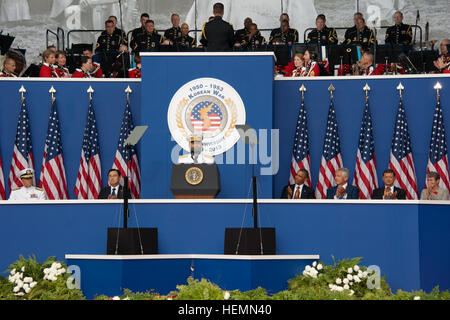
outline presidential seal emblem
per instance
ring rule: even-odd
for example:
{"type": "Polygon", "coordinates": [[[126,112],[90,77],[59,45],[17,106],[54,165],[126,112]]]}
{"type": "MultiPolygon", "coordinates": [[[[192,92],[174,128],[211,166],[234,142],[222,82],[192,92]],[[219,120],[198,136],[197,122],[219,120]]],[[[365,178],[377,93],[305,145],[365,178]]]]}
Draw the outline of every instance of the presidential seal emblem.
{"type": "Polygon", "coordinates": [[[169,129],[174,140],[185,150],[189,152],[190,150],[189,142],[187,138],[195,134],[202,137],[203,152],[208,155],[214,156],[222,153],[233,147],[240,137],[234,125],[245,124],[246,116],[244,104],[241,98],[234,88],[225,82],[214,78],[200,78],[191,81],[182,86],[175,94],[172,98],[168,110],[168,123],[169,129]]]}
{"type": "Polygon", "coordinates": [[[203,172],[200,168],[196,167],[192,167],[188,169],[185,174],[185,178],[188,183],[192,185],[196,185],[200,184],[203,180],[203,172]]]}

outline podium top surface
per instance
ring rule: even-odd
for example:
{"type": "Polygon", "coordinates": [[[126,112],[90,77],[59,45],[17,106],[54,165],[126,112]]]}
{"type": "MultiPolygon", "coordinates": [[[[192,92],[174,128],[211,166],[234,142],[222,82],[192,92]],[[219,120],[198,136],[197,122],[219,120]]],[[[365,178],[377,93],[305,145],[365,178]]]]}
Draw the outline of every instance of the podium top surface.
{"type": "Polygon", "coordinates": [[[320,256],[316,254],[308,255],[230,255],[208,254],[166,254],[144,255],[100,255],[78,254],[66,254],[64,258],[75,260],[150,260],[173,259],[198,259],[221,260],[292,260],[319,260],[320,256]]]}

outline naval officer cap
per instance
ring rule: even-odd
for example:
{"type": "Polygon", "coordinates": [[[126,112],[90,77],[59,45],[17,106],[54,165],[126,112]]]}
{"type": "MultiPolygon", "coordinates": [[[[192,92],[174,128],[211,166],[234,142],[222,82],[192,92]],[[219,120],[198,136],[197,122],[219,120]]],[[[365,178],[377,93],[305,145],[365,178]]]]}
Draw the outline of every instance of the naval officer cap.
{"type": "Polygon", "coordinates": [[[19,173],[20,179],[28,178],[32,178],[34,173],[34,170],[30,168],[28,168],[21,170],[19,173]]]}

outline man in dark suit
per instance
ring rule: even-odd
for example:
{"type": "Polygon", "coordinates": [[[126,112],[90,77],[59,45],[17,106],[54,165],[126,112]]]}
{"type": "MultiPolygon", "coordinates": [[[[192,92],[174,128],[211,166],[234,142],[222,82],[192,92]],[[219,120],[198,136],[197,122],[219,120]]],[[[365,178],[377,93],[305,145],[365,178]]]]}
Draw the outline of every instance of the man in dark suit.
{"type": "Polygon", "coordinates": [[[338,185],[327,189],[327,199],[359,199],[359,188],[348,184],[349,174],[349,170],[345,168],[341,168],[336,171],[335,176],[335,180],[338,185]]]}
{"type": "Polygon", "coordinates": [[[202,46],[206,47],[208,52],[214,52],[231,51],[234,45],[234,31],[232,25],[228,22],[224,21],[222,18],[224,14],[224,7],[222,3],[215,3],[213,9],[214,19],[204,24],[202,31],[201,42],[202,46]]]}
{"type": "Polygon", "coordinates": [[[314,190],[306,185],[305,182],[309,177],[308,171],[304,169],[300,169],[296,174],[294,178],[296,184],[289,185],[284,188],[282,194],[281,199],[314,199],[315,197],[314,190]]]}
{"type": "Polygon", "coordinates": [[[381,187],[373,190],[372,199],[380,199],[401,200],[406,200],[406,191],[402,189],[395,186],[394,185],[396,179],[395,172],[391,169],[384,170],[382,179],[386,187],[381,187]]]}
{"type": "MultiPolygon", "coordinates": [[[[123,199],[123,188],[120,184],[120,180],[121,176],[120,171],[116,169],[110,169],[108,173],[108,186],[102,188],[99,194],[98,199],[123,199]]],[[[131,198],[129,192],[128,193],[128,198],[131,198]]]]}

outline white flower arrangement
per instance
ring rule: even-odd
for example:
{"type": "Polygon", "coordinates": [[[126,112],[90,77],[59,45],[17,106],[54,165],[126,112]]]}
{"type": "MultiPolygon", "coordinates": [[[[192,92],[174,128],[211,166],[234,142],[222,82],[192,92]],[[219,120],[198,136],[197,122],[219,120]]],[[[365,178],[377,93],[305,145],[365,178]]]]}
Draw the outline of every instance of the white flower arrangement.
{"type": "Polygon", "coordinates": [[[358,265],[356,265],[351,268],[347,268],[347,274],[342,278],[344,279],[338,278],[335,281],[336,284],[329,284],[330,291],[334,291],[341,292],[347,290],[351,296],[356,292],[351,289],[352,286],[359,283],[368,276],[368,271],[362,271],[358,265]]]}
{"type": "Polygon", "coordinates": [[[66,269],[62,267],[63,266],[59,263],[53,262],[50,268],[46,268],[43,270],[44,274],[44,280],[52,281],[56,281],[58,276],[63,274],[66,273],[66,269]]]}
{"type": "Polygon", "coordinates": [[[308,276],[313,278],[317,278],[319,271],[323,269],[323,265],[321,263],[317,263],[315,260],[312,264],[312,266],[308,265],[305,268],[303,272],[304,277],[305,276],[308,276]]]}
{"type": "Polygon", "coordinates": [[[228,300],[229,299],[231,295],[230,292],[226,291],[224,293],[224,300],[228,300]]]}
{"type": "Polygon", "coordinates": [[[13,289],[13,293],[17,296],[22,296],[25,294],[30,292],[33,287],[38,283],[34,281],[32,277],[25,277],[24,279],[24,273],[25,269],[23,266],[21,269],[22,272],[17,272],[16,269],[11,270],[10,274],[8,278],[9,282],[16,284],[16,285],[13,289]]]}

